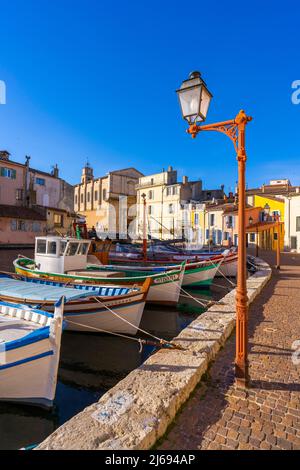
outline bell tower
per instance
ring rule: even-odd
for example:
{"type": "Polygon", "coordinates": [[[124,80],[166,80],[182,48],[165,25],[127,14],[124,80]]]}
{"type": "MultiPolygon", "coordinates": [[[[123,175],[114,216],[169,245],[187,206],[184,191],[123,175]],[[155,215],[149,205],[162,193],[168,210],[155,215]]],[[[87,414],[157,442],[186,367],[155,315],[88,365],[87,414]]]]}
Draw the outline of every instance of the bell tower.
{"type": "Polygon", "coordinates": [[[88,161],[87,161],[86,165],[83,167],[82,171],[81,180],[81,184],[85,184],[93,180],[93,169],[90,165],[88,161]]]}

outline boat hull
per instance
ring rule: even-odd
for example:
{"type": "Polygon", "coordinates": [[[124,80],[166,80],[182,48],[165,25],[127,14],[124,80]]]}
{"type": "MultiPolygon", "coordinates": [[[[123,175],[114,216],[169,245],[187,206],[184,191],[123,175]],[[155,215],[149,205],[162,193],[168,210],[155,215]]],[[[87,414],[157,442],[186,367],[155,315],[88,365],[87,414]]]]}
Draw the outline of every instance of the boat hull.
{"type": "Polygon", "coordinates": [[[113,332],[124,333],[132,335],[136,334],[142,318],[145,302],[139,301],[128,305],[116,307],[118,306],[111,307],[111,309],[114,313],[106,309],[96,310],[90,313],[87,311],[83,312],[65,311],[65,319],[67,323],[67,329],[72,331],[93,332],[106,332],[108,333],[113,332]]]}
{"type": "Polygon", "coordinates": [[[217,264],[213,264],[205,269],[201,268],[190,269],[186,270],[184,277],[183,284],[184,287],[190,287],[188,288],[195,287],[193,288],[209,287],[212,283],[215,276],[219,268],[219,263],[217,264]]]}
{"type": "MultiPolygon", "coordinates": [[[[37,313],[32,313],[35,317],[34,322],[44,324],[46,321],[48,326],[44,326],[36,330],[33,335],[28,335],[21,339],[13,340],[7,343],[1,343],[0,348],[0,400],[6,402],[17,402],[47,408],[51,408],[55,397],[60,350],[61,337],[63,325],[62,326],[63,304],[59,307],[60,311],[55,313],[54,317],[48,320],[37,313]]],[[[30,311],[37,312],[39,311],[26,308],[17,304],[10,304],[1,302],[1,320],[5,319],[2,308],[6,310],[4,312],[11,321],[14,316],[17,322],[25,322],[29,325],[28,315],[31,315],[30,311]]],[[[9,328],[10,323],[2,324],[3,328],[9,328]]]]}

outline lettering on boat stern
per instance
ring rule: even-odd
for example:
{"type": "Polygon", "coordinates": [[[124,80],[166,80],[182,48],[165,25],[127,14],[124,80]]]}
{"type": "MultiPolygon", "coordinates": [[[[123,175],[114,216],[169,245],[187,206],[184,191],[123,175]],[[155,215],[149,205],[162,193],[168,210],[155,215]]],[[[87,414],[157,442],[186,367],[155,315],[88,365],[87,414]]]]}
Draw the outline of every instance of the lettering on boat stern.
{"type": "Polygon", "coordinates": [[[94,419],[101,423],[108,425],[113,424],[118,421],[119,417],[125,413],[130,406],[134,400],[134,397],[128,393],[122,393],[118,392],[109,399],[104,405],[100,404],[100,409],[95,411],[91,416],[94,419]]]}
{"type": "Polygon", "coordinates": [[[168,276],[155,279],[154,278],[154,282],[155,284],[164,283],[170,281],[174,281],[179,279],[179,275],[177,274],[171,274],[173,275],[168,275],[168,276]]]}

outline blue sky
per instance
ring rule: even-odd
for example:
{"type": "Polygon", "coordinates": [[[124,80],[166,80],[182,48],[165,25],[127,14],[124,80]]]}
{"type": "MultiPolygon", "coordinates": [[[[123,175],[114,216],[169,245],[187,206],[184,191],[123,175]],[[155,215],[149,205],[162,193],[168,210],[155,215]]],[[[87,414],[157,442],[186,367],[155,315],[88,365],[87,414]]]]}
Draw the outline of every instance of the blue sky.
{"type": "Polygon", "coordinates": [[[300,184],[300,105],[291,104],[292,82],[300,78],[299,20],[300,6],[295,1],[277,2],[266,1],[236,2],[186,2],[175,0],[117,0],[113,1],[93,0],[23,0],[1,1],[0,79],[5,81],[7,89],[7,105],[0,105],[0,148],[9,150],[14,160],[23,161],[26,154],[32,155],[32,166],[49,171],[52,164],[58,163],[63,177],[72,183],[79,182],[82,166],[88,158],[97,176],[118,168],[134,166],[146,174],[157,172],[171,163],[182,177],[183,173],[194,179],[202,178],[206,188],[219,187],[223,182],[227,190],[234,188],[237,172],[234,152],[230,140],[218,133],[203,133],[193,140],[185,133],[186,126],[180,115],[175,90],[193,69],[200,70],[214,96],[206,122],[230,119],[243,107],[254,118],[248,127],[247,141],[248,157],[248,187],[258,186],[272,178],[289,177],[294,184],[300,184]]]}

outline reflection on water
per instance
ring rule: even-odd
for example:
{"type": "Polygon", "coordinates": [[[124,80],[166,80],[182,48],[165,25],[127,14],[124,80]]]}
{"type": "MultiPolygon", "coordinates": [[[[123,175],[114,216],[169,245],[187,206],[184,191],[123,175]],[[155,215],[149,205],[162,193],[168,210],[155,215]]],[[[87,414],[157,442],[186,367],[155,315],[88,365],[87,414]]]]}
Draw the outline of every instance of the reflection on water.
{"type": "MultiPolygon", "coordinates": [[[[95,402],[109,389],[122,379],[131,371],[140,366],[155,349],[152,345],[144,345],[140,351],[140,344],[136,341],[107,335],[64,332],[62,340],[61,353],[57,390],[54,408],[50,411],[45,411],[35,408],[20,405],[0,404],[0,449],[16,449],[41,442],[60,425],[87,406],[95,402]]],[[[205,310],[201,305],[190,299],[183,297],[176,308],[158,307],[145,309],[140,327],[163,339],[170,339],[175,336],[201,313],[205,310]]],[[[200,299],[212,299],[211,291],[191,291],[192,295],[200,299]]],[[[223,292],[212,296],[218,298],[225,294],[223,292]]],[[[139,336],[145,338],[145,334],[139,336]]]]}

